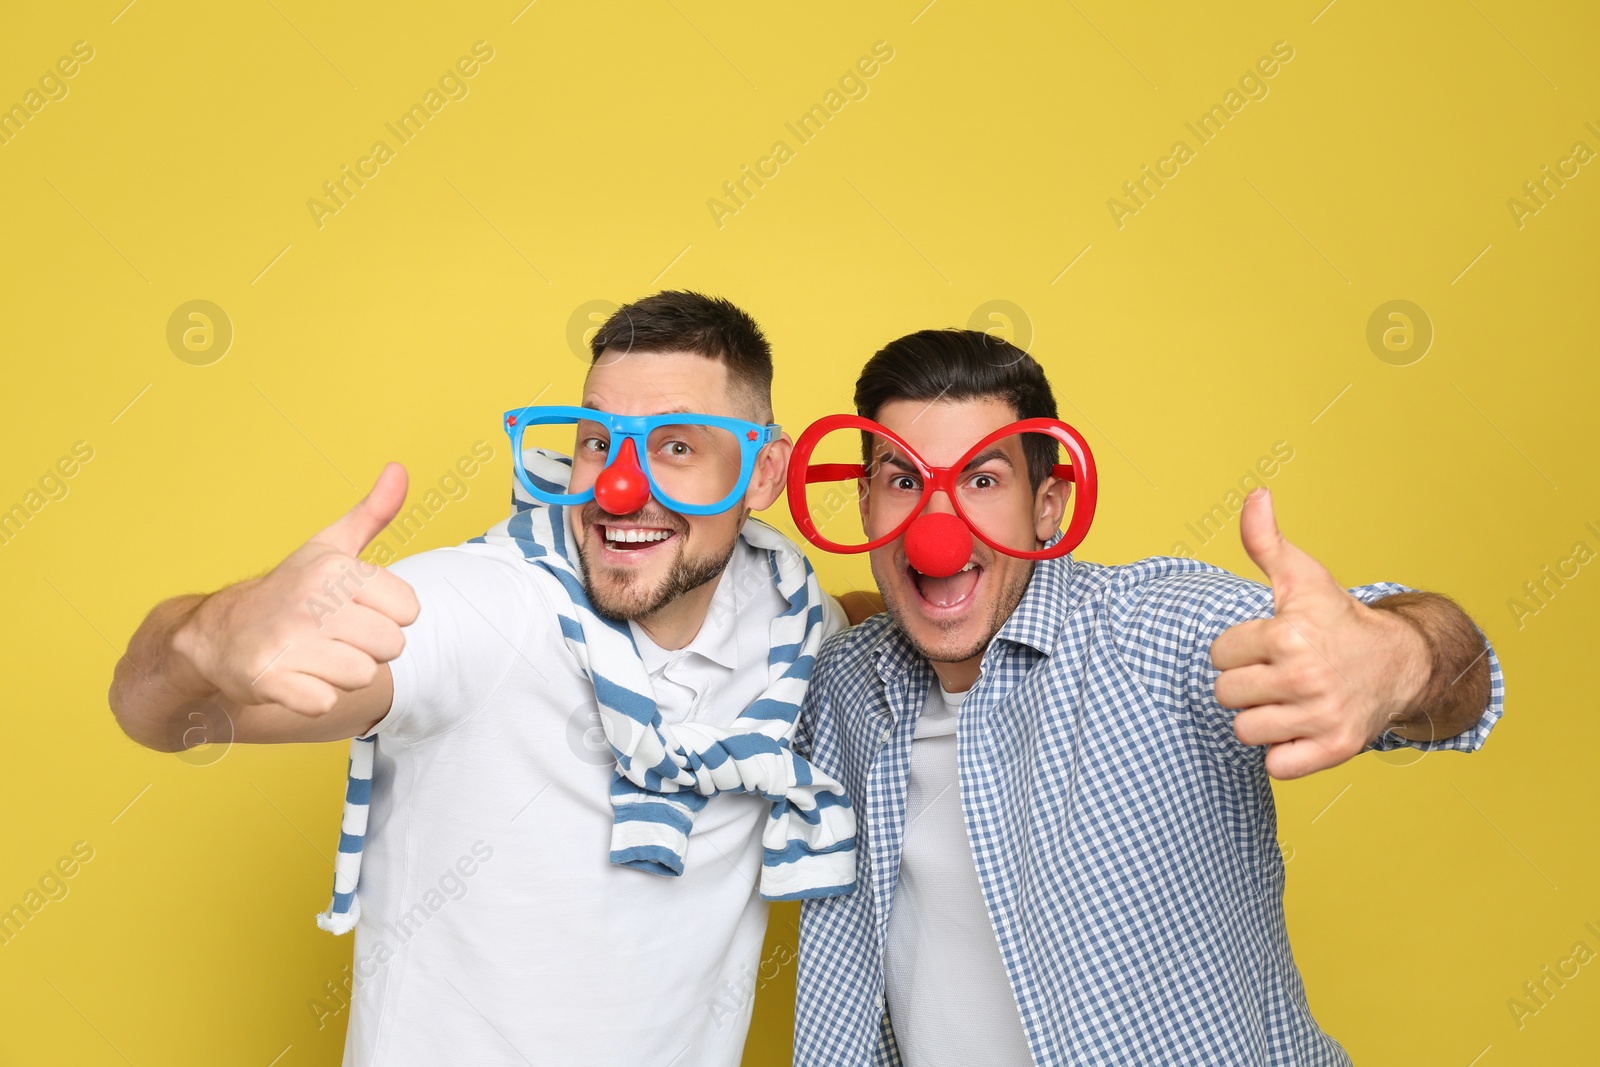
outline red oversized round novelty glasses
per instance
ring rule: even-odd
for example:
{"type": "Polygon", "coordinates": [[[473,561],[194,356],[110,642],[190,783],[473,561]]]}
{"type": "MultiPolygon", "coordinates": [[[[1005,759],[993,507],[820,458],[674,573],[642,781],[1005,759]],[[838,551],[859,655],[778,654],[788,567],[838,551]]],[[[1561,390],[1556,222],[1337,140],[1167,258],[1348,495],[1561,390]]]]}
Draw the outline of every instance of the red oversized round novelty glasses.
{"type": "Polygon", "coordinates": [[[1078,431],[1057,419],[1029,418],[998,428],[971,447],[953,466],[939,467],[928,465],[906,442],[878,423],[856,415],[838,414],[824,417],[807,428],[796,443],[787,476],[788,502],[796,526],[811,544],[830,552],[847,554],[871,551],[905,534],[908,562],[921,573],[945,578],[963,568],[971,556],[973,535],[996,551],[1017,558],[1037,560],[1062,557],[1080,544],[1088,532],[1096,508],[1097,482],[1092,452],[1078,431]],[[990,535],[998,532],[990,516],[981,512],[984,488],[973,489],[974,480],[1004,477],[986,469],[997,456],[1009,471],[1006,449],[996,447],[1012,436],[1024,441],[1042,435],[1066,450],[1072,463],[1052,466],[1052,477],[1073,483],[1073,514],[1059,540],[1044,549],[1024,550],[1007,545],[990,535]],[[903,498],[894,503],[893,514],[905,513],[890,530],[875,537],[862,531],[858,540],[840,542],[820,533],[814,511],[844,513],[855,501],[816,508],[811,486],[853,482],[861,490],[886,466],[894,466],[893,483],[914,482],[915,486],[894,485],[903,498]],[[841,433],[850,429],[877,436],[893,448],[889,454],[872,460],[873,474],[863,462],[813,462],[813,455],[826,439],[835,453],[846,443],[841,433]],[[935,491],[946,493],[956,515],[925,510],[935,491]]]}

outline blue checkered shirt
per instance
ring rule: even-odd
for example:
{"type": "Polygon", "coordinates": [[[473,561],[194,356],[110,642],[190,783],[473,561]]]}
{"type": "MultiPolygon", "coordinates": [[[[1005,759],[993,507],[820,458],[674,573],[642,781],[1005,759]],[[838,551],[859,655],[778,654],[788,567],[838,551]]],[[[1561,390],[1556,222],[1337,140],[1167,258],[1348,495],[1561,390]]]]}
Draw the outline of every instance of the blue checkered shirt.
{"type": "MultiPolygon", "coordinates": [[[[1314,1022],[1291,951],[1283,911],[1284,871],[1264,747],[1243,746],[1232,733],[1233,712],[1216,703],[1210,645],[1227,627],[1272,614],[1271,589],[1194,560],[1158,557],[1123,566],[1104,566],[1065,558],[1038,564],[1022,601],[983,654],[980,677],[961,707],[957,743],[962,805],[977,874],[1035,1064],[1348,1065],[1347,1053],[1314,1022]]],[[[884,944],[898,874],[914,728],[932,679],[931,669],[883,614],[829,640],[809,691],[797,742],[818,769],[841,779],[857,805],[860,866],[856,893],[802,905],[795,1067],[887,1067],[901,1063],[885,1004],[884,944]]],[[[1418,745],[1385,733],[1374,746],[1477,750],[1502,712],[1501,668],[1491,648],[1492,697],[1475,728],[1455,738],[1418,745]]],[[[1406,589],[1384,582],[1350,590],[1367,603],[1406,589]]]]}

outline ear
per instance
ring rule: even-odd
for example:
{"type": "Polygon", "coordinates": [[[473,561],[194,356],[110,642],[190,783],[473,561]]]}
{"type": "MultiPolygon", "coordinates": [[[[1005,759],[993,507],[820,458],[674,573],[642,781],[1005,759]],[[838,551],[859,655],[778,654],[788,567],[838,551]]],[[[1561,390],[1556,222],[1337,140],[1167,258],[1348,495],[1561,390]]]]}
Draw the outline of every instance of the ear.
{"type": "Polygon", "coordinates": [[[776,440],[766,445],[758,455],[744,499],[744,506],[753,511],[761,511],[771,506],[784,491],[789,461],[793,450],[793,441],[785,432],[776,440]]]}
{"type": "Polygon", "coordinates": [[[1072,483],[1064,479],[1049,477],[1041,485],[1036,493],[1034,510],[1036,538],[1041,546],[1059,532],[1071,494],[1072,483]]]}

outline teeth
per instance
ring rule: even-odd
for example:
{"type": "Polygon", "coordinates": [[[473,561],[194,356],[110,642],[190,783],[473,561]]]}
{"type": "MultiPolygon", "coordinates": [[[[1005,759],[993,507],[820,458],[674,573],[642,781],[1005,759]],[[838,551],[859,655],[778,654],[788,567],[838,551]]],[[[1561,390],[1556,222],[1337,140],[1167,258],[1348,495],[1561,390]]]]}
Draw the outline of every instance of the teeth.
{"type": "MultiPolygon", "coordinates": [[[[963,573],[977,568],[975,562],[969,560],[957,573],[963,573]]],[[[913,576],[922,577],[922,572],[918,571],[913,567],[907,567],[913,576]]]]}
{"type": "Polygon", "coordinates": [[[610,526],[603,527],[605,540],[614,542],[645,543],[664,540],[671,535],[671,531],[655,529],[651,530],[634,528],[630,529],[621,529],[610,526]]]}

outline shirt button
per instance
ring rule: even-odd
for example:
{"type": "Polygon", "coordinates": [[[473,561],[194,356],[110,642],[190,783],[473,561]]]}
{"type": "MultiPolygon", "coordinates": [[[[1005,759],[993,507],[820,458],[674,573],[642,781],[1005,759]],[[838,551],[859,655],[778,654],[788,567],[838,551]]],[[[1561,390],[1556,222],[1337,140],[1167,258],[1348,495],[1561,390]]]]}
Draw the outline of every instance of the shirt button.
{"type": "Polygon", "coordinates": [[[874,998],[874,1010],[880,1013],[883,1011],[885,1004],[885,999],[884,995],[880,993],[874,998]]]}

